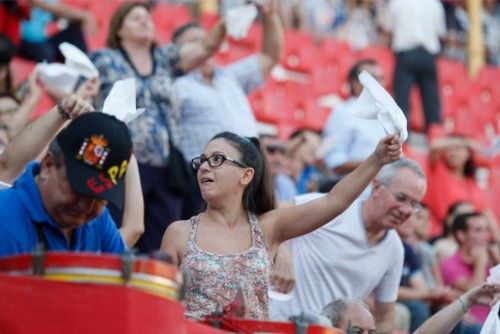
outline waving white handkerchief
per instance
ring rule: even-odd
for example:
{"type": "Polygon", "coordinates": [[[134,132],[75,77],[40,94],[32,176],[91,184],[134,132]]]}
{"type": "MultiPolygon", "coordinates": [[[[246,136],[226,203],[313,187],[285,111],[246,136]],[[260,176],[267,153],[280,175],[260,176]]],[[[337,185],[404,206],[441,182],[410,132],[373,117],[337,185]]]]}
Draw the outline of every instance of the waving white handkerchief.
{"type": "Polygon", "coordinates": [[[107,114],[112,115],[126,123],[128,123],[143,112],[144,112],[145,108],[136,109],[136,97],[135,78],[129,78],[122,80],[116,81],[104,102],[102,111],[107,114]]]}
{"type": "Polygon", "coordinates": [[[354,105],[353,110],[353,115],[361,118],[372,119],[378,119],[387,134],[393,134],[397,132],[400,138],[400,143],[403,143],[408,138],[407,125],[407,121],[402,111],[387,91],[366,71],[362,71],[358,78],[364,88],[354,105]]]}
{"type": "Polygon", "coordinates": [[[237,8],[230,9],[227,14],[225,19],[226,21],[226,27],[228,35],[236,39],[240,39],[246,37],[247,34],[250,27],[257,15],[257,11],[256,6],[252,4],[248,4],[237,8]]]}
{"type": "Polygon", "coordinates": [[[60,91],[64,93],[69,94],[73,92],[79,76],[79,73],[73,69],[69,68],[67,65],[58,63],[38,63],[37,68],[38,77],[44,84],[44,85],[50,89],[60,91]]]}
{"type": "Polygon", "coordinates": [[[65,58],[65,64],[69,67],[76,71],[82,76],[88,79],[95,78],[99,76],[99,72],[95,66],[85,53],[72,44],[64,42],[59,45],[59,49],[65,58]]]}
{"type": "Polygon", "coordinates": [[[489,276],[487,278],[487,282],[489,283],[500,284],[500,264],[490,268],[489,272],[489,276]]]}

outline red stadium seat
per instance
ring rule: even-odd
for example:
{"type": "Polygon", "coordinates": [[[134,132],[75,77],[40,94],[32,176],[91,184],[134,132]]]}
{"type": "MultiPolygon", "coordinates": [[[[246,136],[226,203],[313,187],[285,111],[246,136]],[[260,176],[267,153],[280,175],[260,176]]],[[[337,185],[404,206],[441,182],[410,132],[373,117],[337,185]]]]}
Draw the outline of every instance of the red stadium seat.
{"type": "Polygon", "coordinates": [[[281,63],[285,68],[293,71],[305,73],[311,73],[317,58],[317,49],[311,35],[308,33],[291,30],[285,31],[285,48],[283,57],[281,63]]]}
{"type": "Polygon", "coordinates": [[[35,63],[32,61],[26,60],[22,58],[18,57],[14,57],[10,64],[10,67],[14,77],[14,84],[17,86],[21,84],[24,80],[26,80],[35,67],[35,63]]]}
{"type": "Polygon", "coordinates": [[[184,4],[172,4],[159,1],[152,7],[151,12],[156,31],[156,35],[157,41],[161,44],[171,41],[171,35],[174,30],[181,25],[190,22],[192,18],[190,11],[184,4]]]}
{"type": "Polygon", "coordinates": [[[481,101],[485,103],[496,100],[496,101],[500,101],[500,86],[498,85],[498,81],[500,77],[500,68],[493,66],[484,66],[481,70],[477,78],[474,83],[474,85],[480,87],[481,97],[481,101]]]}
{"type": "Polygon", "coordinates": [[[346,82],[349,70],[355,61],[350,46],[346,43],[338,41],[332,38],[325,38],[320,45],[318,57],[313,73],[313,84],[316,90],[320,93],[327,93],[331,89],[345,99],[349,94],[346,82]],[[322,88],[320,86],[327,82],[329,83],[322,88]]]}

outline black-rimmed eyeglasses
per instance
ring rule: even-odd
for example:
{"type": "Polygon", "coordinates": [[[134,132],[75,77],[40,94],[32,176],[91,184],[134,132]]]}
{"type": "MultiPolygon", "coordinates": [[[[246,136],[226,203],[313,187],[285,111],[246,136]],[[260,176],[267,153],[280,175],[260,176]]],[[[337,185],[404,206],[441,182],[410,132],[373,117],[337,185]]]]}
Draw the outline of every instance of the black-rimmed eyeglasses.
{"type": "Polygon", "coordinates": [[[226,155],[219,153],[214,153],[208,157],[201,155],[198,157],[193,158],[191,162],[191,166],[194,170],[198,170],[205,161],[207,162],[209,166],[213,168],[221,166],[226,160],[230,162],[243,168],[247,168],[248,166],[239,161],[226,156],[226,155]]]}

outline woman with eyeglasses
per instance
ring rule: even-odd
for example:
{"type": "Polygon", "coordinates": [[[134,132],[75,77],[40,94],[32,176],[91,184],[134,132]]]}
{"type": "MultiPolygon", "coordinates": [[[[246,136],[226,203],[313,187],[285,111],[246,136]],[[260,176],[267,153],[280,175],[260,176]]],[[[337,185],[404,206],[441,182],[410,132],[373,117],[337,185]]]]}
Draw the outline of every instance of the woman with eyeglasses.
{"type": "Polygon", "coordinates": [[[222,313],[240,292],[244,297],[246,308],[245,317],[253,319],[268,319],[268,284],[272,260],[282,242],[312,231],[327,223],[346,209],[372,180],[383,165],[398,160],[401,154],[401,146],[396,135],[387,136],[380,141],[375,150],[360,166],[336,185],[326,196],[295,207],[277,208],[270,174],[258,138],[247,139],[229,132],[224,132],[215,136],[206,146],[203,154],[192,160],[192,166],[197,172],[197,177],[203,198],[207,205],[206,210],[189,220],[175,222],[168,227],[163,237],[161,249],[172,255],[174,261],[189,277],[184,301],[187,317],[198,319],[216,313],[222,313]]]}

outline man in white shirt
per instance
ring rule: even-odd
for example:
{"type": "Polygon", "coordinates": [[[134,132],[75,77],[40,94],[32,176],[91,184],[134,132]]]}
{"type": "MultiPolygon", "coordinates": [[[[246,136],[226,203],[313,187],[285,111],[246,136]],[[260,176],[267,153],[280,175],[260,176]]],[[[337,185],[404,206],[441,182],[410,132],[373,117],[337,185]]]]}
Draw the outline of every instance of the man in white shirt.
{"type": "Polygon", "coordinates": [[[350,70],[348,76],[348,81],[350,89],[351,97],[342,104],[337,107],[330,115],[323,131],[323,137],[327,140],[332,142],[332,147],[327,154],[324,159],[325,164],[336,176],[341,177],[349,173],[353,170],[365,159],[373,152],[379,140],[386,135],[383,128],[376,119],[363,119],[352,115],[354,104],[363,89],[363,87],[358,78],[359,74],[364,70],[371,74],[378,82],[383,82],[383,71],[380,65],[374,59],[363,59],[354,64],[350,70]]]}
{"type": "MultiPolygon", "coordinates": [[[[402,271],[404,253],[402,243],[394,228],[408,220],[412,214],[420,208],[419,202],[426,191],[426,178],[421,168],[414,160],[402,159],[384,167],[373,181],[371,194],[366,200],[358,199],[342,214],[328,224],[313,232],[289,241],[289,246],[293,254],[296,277],[296,284],[291,300],[286,302],[270,301],[271,317],[277,319],[290,317],[303,311],[320,312],[325,305],[337,298],[352,298],[365,299],[373,295],[375,302],[374,314],[377,326],[377,331],[381,333],[392,332],[394,328],[394,304],[396,300],[402,271]]],[[[299,205],[323,194],[309,194],[295,198],[295,204],[299,205]]]]}
{"type": "Polygon", "coordinates": [[[397,0],[390,0],[388,7],[388,15],[385,28],[392,36],[392,48],[396,56],[396,62],[393,83],[395,100],[408,118],[409,106],[409,97],[412,86],[416,83],[420,90],[425,119],[425,123],[427,130],[433,124],[440,124],[440,104],[437,80],[436,57],[440,50],[440,38],[444,38],[446,33],[446,25],[444,9],[440,1],[436,0],[421,0],[417,1],[397,0]]]}

